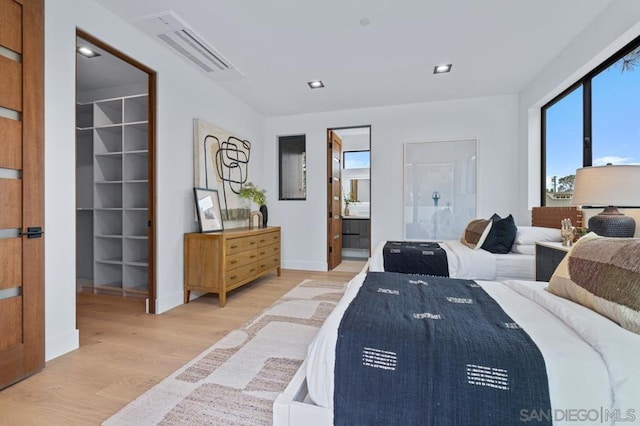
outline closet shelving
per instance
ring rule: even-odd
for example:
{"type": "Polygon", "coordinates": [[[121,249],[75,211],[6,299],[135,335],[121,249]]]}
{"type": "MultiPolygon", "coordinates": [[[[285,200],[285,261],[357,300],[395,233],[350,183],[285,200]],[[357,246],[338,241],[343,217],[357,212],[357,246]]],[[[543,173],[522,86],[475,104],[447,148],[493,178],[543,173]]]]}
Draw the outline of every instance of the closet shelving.
{"type": "Polygon", "coordinates": [[[148,194],[149,190],[148,171],[148,96],[143,94],[77,104],[77,253],[77,263],[78,291],[84,291],[142,297],[148,297],[148,194]]]}

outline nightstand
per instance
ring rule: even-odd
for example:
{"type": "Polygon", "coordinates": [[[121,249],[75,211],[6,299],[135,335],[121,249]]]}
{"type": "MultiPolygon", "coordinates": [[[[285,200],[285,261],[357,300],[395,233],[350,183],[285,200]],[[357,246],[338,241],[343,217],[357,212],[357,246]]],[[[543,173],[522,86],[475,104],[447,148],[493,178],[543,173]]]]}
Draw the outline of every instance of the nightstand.
{"type": "Polygon", "coordinates": [[[558,265],[569,251],[571,247],[563,246],[561,242],[535,242],[536,281],[549,281],[558,265]]]}

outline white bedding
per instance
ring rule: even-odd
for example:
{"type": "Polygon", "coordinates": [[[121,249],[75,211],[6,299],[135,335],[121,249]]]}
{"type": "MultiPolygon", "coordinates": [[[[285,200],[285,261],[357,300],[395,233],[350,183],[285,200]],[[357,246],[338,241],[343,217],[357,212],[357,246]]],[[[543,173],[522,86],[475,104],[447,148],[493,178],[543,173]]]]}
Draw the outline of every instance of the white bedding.
{"type": "Polygon", "coordinates": [[[496,262],[496,276],[491,280],[502,281],[512,279],[531,281],[535,281],[535,255],[512,253],[506,254],[493,254],[496,262]]]}
{"type": "MultiPolygon", "coordinates": [[[[501,255],[491,253],[485,250],[473,250],[456,240],[438,241],[446,253],[450,276],[454,278],[469,279],[492,280],[514,279],[535,280],[535,255],[511,253],[501,255]]],[[[374,272],[384,272],[383,248],[387,241],[382,241],[375,248],[372,254],[370,264],[370,270],[374,272]]]]}
{"type": "MultiPolygon", "coordinates": [[[[495,282],[477,281],[530,336],[538,346],[545,360],[549,384],[553,416],[563,416],[573,409],[594,410],[601,414],[603,410],[619,409],[620,418],[624,418],[630,413],[640,420],[640,371],[637,367],[637,356],[640,352],[640,336],[630,332],[592,311],[572,302],[553,295],[544,290],[546,283],[519,281],[495,282]]],[[[343,314],[362,284],[365,274],[361,273],[350,282],[344,296],[324,324],[308,348],[306,377],[309,397],[318,406],[332,408],[333,404],[335,349],[338,326],[343,314]]],[[[583,424],[610,424],[612,420],[606,421],[600,416],[583,424]]],[[[523,417],[532,416],[533,412],[525,412],[523,417]]],[[[593,410],[590,417],[596,417],[593,410]]]]}

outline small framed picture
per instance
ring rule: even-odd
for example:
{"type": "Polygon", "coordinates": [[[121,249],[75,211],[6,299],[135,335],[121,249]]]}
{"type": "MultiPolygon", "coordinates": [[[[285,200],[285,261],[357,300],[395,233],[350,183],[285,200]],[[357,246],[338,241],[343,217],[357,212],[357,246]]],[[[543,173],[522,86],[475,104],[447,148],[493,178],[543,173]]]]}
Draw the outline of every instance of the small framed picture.
{"type": "Polygon", "coordinates": [[[216,190],[194,187],[194,196],[199,226],[201,233],[216,232],[224,230],[219,199],[218,191],[216,190]]]}

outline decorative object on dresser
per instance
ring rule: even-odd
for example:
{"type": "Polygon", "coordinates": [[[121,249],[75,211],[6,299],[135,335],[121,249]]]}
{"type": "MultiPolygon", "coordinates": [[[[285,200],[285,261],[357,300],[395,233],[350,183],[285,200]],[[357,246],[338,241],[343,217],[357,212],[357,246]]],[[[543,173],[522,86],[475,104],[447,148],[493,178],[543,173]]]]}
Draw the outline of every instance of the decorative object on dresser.
{"type": "Polygon", "coordinates": [[[606,206],[602,212],[590,218],[588,222],[589,230],[601,236],[614,237],[633,237],[635,233],[635,220],[631,217],[625,215],[619,211],[617,207],[636,207],[640,205],[640,165],[613,165],[609,164],[605,166],[598,166],[584,167],[577,170],[575,180],[572,204],[583,206],[606,206]]]}
{"type": "Polygon", "coordinates": [[[246,182],[248,183],[244,184],[239,192],[239,197],[247,199],[253,202],[259,206],[259,211],[262,218],[261,227],[266,227],[268,220],[268,210],[266,204],[266,190],[261,189],[251,182],[246,182]]]}
{"type": "Polygon", "coordinates": [[[255,227],[260,228],[264,226],[262,226],[263,222],[263,217],[261,212],[259,211],[253,211],[250,213],[249,224],[249,228],[252,229],[255,227]],[[257,220],[257,223],[254,222],[257,220]]]}
{"type": "Polygon", "coordinates": [[[190,292],[195,291],[219,294],[219,307],[224,307],[226,303],[226,293],[274,270],[280,277],[280,227],[268,227],[258,229],[240,228],[230,229],[217,233],[210,234],[194,233],[188,233],[184,235],[184,302],[188,304],[190,297],[190,292]]]}
{"type": "Polygon", "coordinates": [[[204,188],[194,188],[194,196],[200,232],[204,233],[221,231],[224,229],[223,224],[221,210],[218,195],[218,191],[204,188]]]}
{"type": "Polygon", "coordinates": [[[537,241],[535,244],[535,269],[536,281],[549,281],[557,267],[569,251],[571,247],[567,246],[560,242],[537,241]]]}

